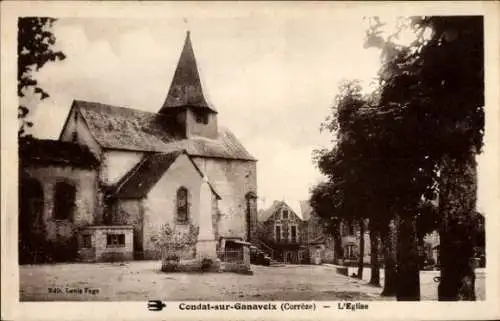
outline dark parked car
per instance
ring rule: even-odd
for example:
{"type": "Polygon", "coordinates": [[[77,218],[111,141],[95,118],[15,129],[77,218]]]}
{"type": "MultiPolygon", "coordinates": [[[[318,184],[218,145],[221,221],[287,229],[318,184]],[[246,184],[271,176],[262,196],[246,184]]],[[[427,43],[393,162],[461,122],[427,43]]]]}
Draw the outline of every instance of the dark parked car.
{"type": "Polygon", "coordinates": [[[271,258],[264,252],[258,248],[254,246],[250,246],[250,260],[252,264],[260,265],[269,266],[271,262],[271,258]]]}

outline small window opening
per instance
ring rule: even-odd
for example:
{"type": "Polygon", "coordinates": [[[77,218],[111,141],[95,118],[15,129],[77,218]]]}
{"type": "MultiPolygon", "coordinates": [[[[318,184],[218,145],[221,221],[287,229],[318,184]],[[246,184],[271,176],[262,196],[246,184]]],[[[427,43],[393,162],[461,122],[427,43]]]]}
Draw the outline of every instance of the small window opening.
{"type": "Polygon", "coordinates": [[[204,124],[208,124],[208,113],[204,112],[195,112],[195,119],[197,123],[204,124]]]}
{"type": "Polygon", "coordinates": [[[86,235],[82,235],[82,242],[81,247],[84,248],[92,248],[92,236],[89,234],[84,234],[86,235]]]}
{"type": "Polygon", "coordinates": [[[297,228],[296,226],[292,226],[291,229],[291,242],[295,243],[296,241],[297,243],[297,228]]]}
{"type": "Polygon", "coordinates": [[[124,247],[125,245],[125,235],[123,234],[107,234],[107,247],[124,247]]]}

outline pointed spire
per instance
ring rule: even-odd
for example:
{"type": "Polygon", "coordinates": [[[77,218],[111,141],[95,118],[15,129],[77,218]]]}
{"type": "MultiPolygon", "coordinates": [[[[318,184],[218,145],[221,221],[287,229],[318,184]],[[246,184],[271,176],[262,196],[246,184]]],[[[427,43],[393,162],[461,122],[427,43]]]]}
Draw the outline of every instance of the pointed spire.
{"type": "Polygon", "coordinates": [[[181,54],[178,63],[167,97],[161,109],[168,108],[186,106],[206,108],[216,112],[214,108],[210,106],[204,96],[196,60],[192,46],[190,34],[190,31],[187,31],[184,46],[181,54]]]}

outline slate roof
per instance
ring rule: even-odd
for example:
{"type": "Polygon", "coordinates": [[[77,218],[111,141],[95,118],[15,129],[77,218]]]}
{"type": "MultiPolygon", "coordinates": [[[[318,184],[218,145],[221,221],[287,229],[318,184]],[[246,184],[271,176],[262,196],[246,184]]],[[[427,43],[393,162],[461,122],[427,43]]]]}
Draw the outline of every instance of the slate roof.
{"type": "Polygon", "coordinates": [[[272,205],[268,208],[260,211],[258,214],[258,219],[260,222],[264,222],[268,220],[274,213],[284,206],[295,215],[296,215],[301,219],[302,219],[300,215],[297,214],[295,210],[291,207],[284,201],[279,201],[275,200],[272,205]]]}
{"type": "Polygon", "coordinates": [[[111,149],[119,149],[150,152],[162,152],[167,153],[178,150],[186,150],[189,155],[196,156],[211,157],[246,160],[255,160],[232,133],[227,128],[219,127],[219,133],[217,139],[211,139],[200,137],[179,140],[168,134],[164,126],[164,115],[134,109],[78,100],[74,100],[72,108],[77,108],[81,114],[91,133],[101,147],[111,149]]]}
{"type": "Polygon", "coordinates": [[[189,30],[186,35],[184,46],[175,72],[165,101],[162,108],[167,108],[189,106],[203,108],[207,108],[213,112],[217,111],[208,103],[204,95],[196,60],[192,46],[189,30]]]}
{"type": "Polygon", "coordinates": [[[258,219],[260,222],[264,222],[268,220],[283,204],[283,202],[275,200],[269,208],[262,210],[258,213],[259,215],[258,219]]]}
{"type": "MultiPolygon", "coordinates": [[[[112,196],[120,198],[143,198],[156,184],[180,155],[187,153],[184,151],[176,151],[169,153],[157,153],[146,155],[140,163],[138,164],[122,178],[110,192],[112,196]]],[[[187,155],[193,165],[202,178],[204,175],[195,163],[191,159],[188,154],[187,155]]],[[[210,182],[208,183],[213,193],[220,199],[219,195],[210,182]]]]}
{"type": "Polygon", "coordinates": [[[53,140],[29,138],[30,139],[22,139],[19,143],[19,159],[23,166],[28,165],[41,165],[45,166],[50,165],[57,165],[70,166],[89,169],[95,168],[98,164],[98,160],[90,151],[87,147],[75,143],[53,140]]]}

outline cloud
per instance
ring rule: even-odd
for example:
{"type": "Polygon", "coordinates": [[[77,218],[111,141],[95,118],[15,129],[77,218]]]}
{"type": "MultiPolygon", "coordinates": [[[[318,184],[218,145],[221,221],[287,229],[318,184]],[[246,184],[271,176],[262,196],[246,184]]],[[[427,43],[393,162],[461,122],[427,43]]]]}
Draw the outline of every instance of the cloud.
{"type": "MultiPolygon", "coordinates": [[[[319,126],[328,114],[336,93],[338,82],[345,78],[356,78],[368,81],[375,76],[379,66],[378,51],[363,49],[364,26],[360,20],[320,16],[316,19],[306,19],[248,15],[235,19],[189,19],[193,43],[206,95],[219,111],[219,122],[232,130],[252,154],[258,158],[258,183],[259,195],[264,196],[267,203],[284,198],[292,202],[308,198],[308,189],[322,177],[312,163],[312,149],[330,145],[330,135],[319,132],[319,126]]],[[[68,57],[64,61],[45,65],[36,76],[42,86],[51,96],[33,109],[34,135],[45,138],[57,138],[62,127],[73,99],[91,100],[156,112],[165,99],[183,42],[187,26],[180,18],[175,20],[133,19],[60,19],[55,27],[57,45],[68,57]]],[[[480,189],[487,191],[481,184],[480,189]]]]}

